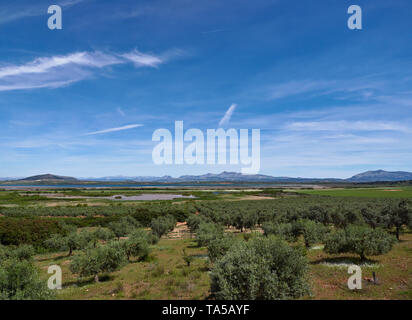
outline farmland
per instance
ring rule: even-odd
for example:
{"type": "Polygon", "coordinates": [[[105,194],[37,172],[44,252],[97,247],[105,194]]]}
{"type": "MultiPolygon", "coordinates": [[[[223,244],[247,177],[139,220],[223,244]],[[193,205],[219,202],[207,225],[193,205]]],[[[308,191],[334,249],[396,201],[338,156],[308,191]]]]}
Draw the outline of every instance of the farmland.
{"type": "MultiPolygon", "coordinates": [[[[0,258],[4,252],[5,262],[23,256],[28,258],[44,284],[48,278],[47,268],[53,264],[62,268],[62,289],[55,291],[53,299],[216,299],[230,293],[217,290],[223,281],[229,281],[224,274],[226,264],[237,259],[236,252],[243,252],[241,256],[248,256],[249,248],[275,245],[281,256],[288,252],[298,259],[287,262],[302,272],[302,278],[296,279],[296,288],[288,295],[278,291],[276,283],[262,295],[252,296],[254,283],[248,283],[244,295],[233,297],[247,299],[412,299],[412,235],[410,227],[412,188],[403,187],[341,188],[313,190],[301,188],[230,190],[173,190],[93,189],[0,191],[0,258]],[[145,194],[176,194],[194,197],[159,201],[116,201],[105,198],[111,196],[134,196],[145,194]],[[351,291],[347,286],[349,264],[356,264],[362,267],[363,289],[351,291]],[[342,232],[346,238],[372,237],[371,243],[365,242],[361,252],[358,245],[351,250],[349,242],[339,249],[342,232]],[[103,261],[98,270],[90,265],[86,257],[105,257],[111,257],[113,264],[109,268],[103,261]],[[32,254],[25,253],[28,245],[34,249],[32,254]],[[377,282],[372,281],[372,272],[376,274],[377,282]],[[118,256],[124,249],[127,256],[118,256]]],[[[267,273],[258,265],[249,270],[257,275],[267,273]]]]}
{"type": "Polygon", "coordinates": [[[353,189],[349,188],[345,189],[338,189],[340,188],[321,190],[301,190],[297,191],[304,194],[317,195],[331,196],[340,197],[354,197],[377,198],[399,198],[397,199],[406,198],[412,198],[412,187],[388,187],[386,188],[359,188],[353,189]]]}

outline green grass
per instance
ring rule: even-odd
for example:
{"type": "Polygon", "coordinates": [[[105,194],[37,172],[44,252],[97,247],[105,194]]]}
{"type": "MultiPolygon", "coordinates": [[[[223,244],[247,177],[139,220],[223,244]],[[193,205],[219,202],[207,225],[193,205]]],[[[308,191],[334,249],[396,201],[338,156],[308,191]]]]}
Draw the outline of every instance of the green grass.
{"type": "Polygon", "coordinates": [[[295,192],[297,192],[305,194],[314,195],[334,196],[339,197],[355,197],[378,198],[412,198],[412,187],[389,187],[387,188],[354,188],[336,189],[314,190],[299,190],[295,192]],[[392,189],[394,191],[388,191],[392,189]]]}
{"type": "MultiPolygon", "coordinates": [[[[207,252],[206,248],[197,248],[194,240],[190,239],[176,240],[162,239],[154,248],[147,261],[128,264],[119,271],[104,275],[99,283],[95,283],[92,278],[79,279],[69,271],[70,258],[66,256],[67,252],[55,254],[44,254],[36,256],[36,264],[41,268],[41,275],[45,280],[48,276],[47,267],[55,263],[62,267],[63,275],[63,289],[58,292],[58,299],[137,299],[141,300],[154,299],[207,299],[210,294],[209,261],[204,258],[207,252]],[[195,257],[190,267],[184,263],[182,253],[184,247],[187,253],[195,257]]],[[[390,252],[382,256],[368,257],[375,266],[362,267],[363,289],[359,291],[352,291],[348,289],[347,284],[348,275],[346,267],[325,266],[325,262],[335,262],[348,261],[355,264],[359,262],[359,257],[349,254],[329,255],[320,250],[308,250],[308,258],[310,267],[309,274],[313,294],[302,299],[412,299],[412,276],[410,267],[412,263],[412,233],[401,234],[401,242],[397,243],[390,252]],[[380,285],[375,285],[370,284],[364,279],[372,277],[372,271],[376,272],[380,285]]]]}
{"type": "Polygon", "coordinates": [[[308,256],[311,262],[310,275],[312,285],[313,295],[312,299],[401,299],[412,300],[412,233],[401,235],[401,242],[397,243],[390,252],[381,256],[369,257],[370,266],[362,266],[362,290],[349,290],[347,286],[347,281],[349,276],[347,267],[334,267],[324,265],[323,262],[330,262],[351,261],[355,264],[359,263],[359,258],[351,254],[328,255],[321,250],[310,250],[308,256]],[[379,284],[375,285],[366,280],[372,278],[372,271],[375,271],[379,284]]]}
{"type": "Polygon", "coordinates": [[[206,248],[197,248],[194,241],[189,239],[181,240],[173,240],[163,239],[155,246],[147,261],[128,264],[119,271],[102,276],[102,281],[95,283],[92,278],[79,279],[69,271],[70,259],[66,252],[57,254],[44,254],[36,257],[36,263],[42,271],[42,277],[47,280],[47,267],[56,263],[62,267],[63,289],[58,292],[58,299],[138,299],[142,300],[151,299],[205,299],[209,294],[209,276],[207,272],[207,260],[203,258],[196,258],[206,254],[206,248]],[[185,247],[187,253],[196,257],[188,267],[183,260],[182,251],[185,247]]]}

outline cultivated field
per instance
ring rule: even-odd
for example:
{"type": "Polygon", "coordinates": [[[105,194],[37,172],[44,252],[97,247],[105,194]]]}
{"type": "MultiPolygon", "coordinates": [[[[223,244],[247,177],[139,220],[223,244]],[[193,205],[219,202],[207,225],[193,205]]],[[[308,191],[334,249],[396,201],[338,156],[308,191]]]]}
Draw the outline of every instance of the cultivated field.
{"type": "MultiPolygon", "coordinates": [[[[374,188],[340,188],[320,190],[298,189],[196,190],[68,189],[0,191],[0,267],[10,273],[9,265],[21,265],[21,270],[31,270],[43,286],[50,276],[46,271],[51,264],[62,267],[63,288],[50,294],[34,293],[32,284],[17,283],[24,292],[21,298],[69,299],[276,299],[412,299],[412,253],[411,212],[412,187],[388,187],[374,188]],[[351,263],[362,267],[362,290],[348,290],[348,267],[351,263]],[[190,196],[171,200],[138,201],[118,198],[140,196],[148,193],[190,196]],[[280,264],[296,270],[293,275],[283,276],[280,264]],[[253,294],[255,287],[268,283],[272,283],[253,294]],[[258,248],[275,248],[265,252],[258,248]],[[262,264],[253,264],[262,257],[262,264]],[[227,266],[234,272],[229,276],[227,266]],[[273,270],[263,266],[272,264],[273,270]],[[242,272],[247,272],[243,281],[242,272]],[[373,281],[372,271],[377,276],[373,281]]],[[[18,298],[20,293],[12,291],[8,298],[18,298]]],[[[1,284],[7,290],[16,284],[1,284]]]]}

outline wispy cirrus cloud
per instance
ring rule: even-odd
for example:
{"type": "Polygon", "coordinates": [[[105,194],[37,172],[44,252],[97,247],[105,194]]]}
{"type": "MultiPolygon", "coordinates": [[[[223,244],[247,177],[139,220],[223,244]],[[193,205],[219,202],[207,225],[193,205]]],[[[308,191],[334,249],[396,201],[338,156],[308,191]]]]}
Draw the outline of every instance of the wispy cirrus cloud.
{"type": "Polygon", "coordinates": [[[149,67],[157,67],[168,60],[159,55],[147,54],[134,50],[131,53],[121,54],[106,53],[98,51],[92,52],[77,52],[65,55],[38,58],[30,62],[20,65],[11,65],[0,67],[0,91],[20,90],[24,89],[47,88],[56,88],[68,85],[85,79],[91,76],[99,69],[115,65],[133,62],[136,68],[149,67]]]}
{"type": "Polygon", "coordinates": [[[321,131],[391,131],[410,132],[411,130],[403,125],[397,122],[371,121],[348,121],[342,120],[340,121],[319,121],[297,122],[293,122],[287,125],[287,129],[294,130],[321,131]]]}
{"type": "Polygon", "coordinates": [[[232,104],[228,109],[222,119],[220,120],[219,125],[220,126],[222,126],[228,123],[230,120],[237,106],[236,104],[232,104]]]}
{"type": "Polygon", "coordinates": [[[270,86],[268,90],[267,98],[270,100],[275,100],[299,95],[303,94],[308,95],[324,95],[344,93],[345,94],[356,94],[364,98],[370,98],[374,92],[384,87],[384,82],[370,79],[332,80],[314,80],[306,79],[304,80],[295,80],[270,86]]]}
{"type": "Polygon", "coordinates": [[[127,116],[126,115],[124,111],[123,111],[121,107],[119,107],[115,110],[123,117],[127,116]]]}
{"type": "MultiPolygon", "coordinates": [[[[35,5],[31,4],[27,4],[16,6],[15,4],[11,5],[4,5],[0,6],[0,24],[3,24],[15,21],[23,18],[32,17],[43,15],[46,15],[48,6],[52,4],[44,1],[36,1],[35,5]]],[[[88,0],[62,0],[58,1],[54,1],[53,3],[62,7],[68,8],[77,4],[87,1],[88,0]]]]}
{"type": "Polygon", "coordinates": [[[123,54],[121,56],[126,59],[132,62],[137,66],[140,67],[145,66],[156,67],[164,62],[161,58],[153,55],[148,54],[144,54],[136,49],[135,50],[129,53],[123,54]]]}
{"type": "Polygon", "coordinates": [[[107,133],[116,132],[120,131],[129,130],[135,128],[144,126],[141,124],[132,124],[130,125],[129,125],[118,127],[101,130],[97,131],[91,132],[84,134],[85,136],[90,135],[95,135],[107,133]]]}

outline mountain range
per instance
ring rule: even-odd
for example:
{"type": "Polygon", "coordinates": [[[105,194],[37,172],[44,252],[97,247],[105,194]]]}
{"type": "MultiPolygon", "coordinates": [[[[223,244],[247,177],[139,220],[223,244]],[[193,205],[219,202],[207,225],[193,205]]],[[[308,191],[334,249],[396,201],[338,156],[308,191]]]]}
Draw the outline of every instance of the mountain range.
{"type": "Polygon", "coordinates": [[[412,180],[412,172],[397,171],[393,172],[380,170],[368,171],[357,174],[347,179],[329,178],[276,177],[272,176],[259,174],[255,175],[246,175],[235,172],[229,172],[225,171],[219,174],[214,174],[210,173],[202,175],[186,175],[176,178],[169,176],[158,177],[152,176],[137,176],[133,177],[123,176],[110,176],[98,178],[75,178],[50,174],[38,175],[16,180],[14,179],[0,178],[0,180],[6,180],[14,182],[30,183],[31,182],[48,182],[52,183],[56,182],[81,183],[86,181],[103,182],[149,182],[170,183],[193,182],[287,182],[298,183],[321,182],[350,182],[354,183],[371,182],[387,182],[412,180]]]}

